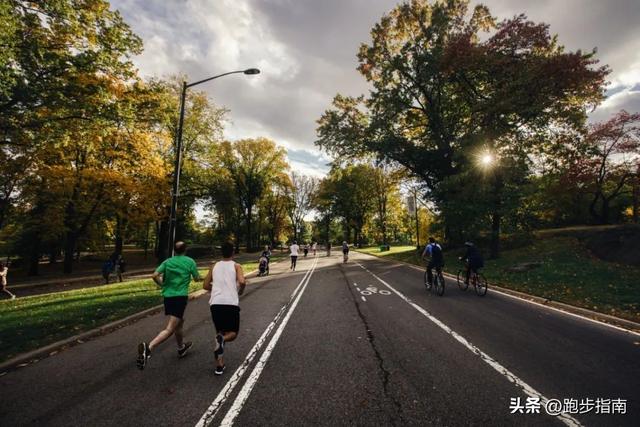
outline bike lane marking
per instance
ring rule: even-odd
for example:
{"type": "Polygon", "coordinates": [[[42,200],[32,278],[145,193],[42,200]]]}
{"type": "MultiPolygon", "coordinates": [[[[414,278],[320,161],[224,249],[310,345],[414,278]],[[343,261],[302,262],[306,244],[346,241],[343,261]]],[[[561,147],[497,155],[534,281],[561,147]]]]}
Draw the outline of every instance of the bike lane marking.
{"type": "MultiPolygon", "coordinates": [[[[541,308],[554,311],[558,313],[594,323],[603,326],[611,328],[623,332],[638,336],[640,336],[640,332],[618,326],[598,320],[587,317],[586,316],[574,313],[558,308],[547,305],[522,297],[504,292],[495,288],[490,287],[491,283],[489,283],[489,290],[493,293],[497,293],[515,300],[537,306],[541,308]]],[[[424,273],[424,269],[417,266],[406,263],[394,264],[398,266],[405,266],[424,273]]],[[[457,277],[449,273],[443,273],[444,277],[456,282],[457,277]]]]}
{"type": "MultiPolygon", "coordinates": [[[[540,399],[540,402],[543,408],[550,399],[547,398],[502,365],[445,324],[420,306],[415,303],[388,283],[359,263],[354,263],[370,274],[381,283],[407,303],[442,329],[473,353],[478,355],[482,361],[486,363],[523,391],[527,396],[540,399]]],[[[566,413],[562,413],[555,416],[561,421],[568,426],[575,427],[583,426],[580,422],[566,413]]]]}
{"type": "Polygon", "coordinates": [[[196,427],[201,427],[208,426],[235,388],[254,359],[257,354],[262,348],[275,326],[289,307],[289,314],[295,306],[291,303],[298,300],[295,297],[300,295],[306,287],[305,281],[309,278],[317,262],[317,257],[314,263],[310,269],[306,271],[304,276],[291,295],[289,302],[282,307],[249,352],[245,359],[237,369],[202,416],[200,420],[197,422],[196,427]]]}
{"type": "Polygon", "coordinates": [[[315,258],[314,262],[310,270],[310,274],[305,278],[306,280],[302,288],[289,308],[286,314],[257,363],[244,385],[238,394],[232,406],[229,410],[220,424],[220,426],[232,426],[236,418],[239,414],[256,384],[280,337],[297,306],[309,282],[317,264],[318,258],[315,258]]]}

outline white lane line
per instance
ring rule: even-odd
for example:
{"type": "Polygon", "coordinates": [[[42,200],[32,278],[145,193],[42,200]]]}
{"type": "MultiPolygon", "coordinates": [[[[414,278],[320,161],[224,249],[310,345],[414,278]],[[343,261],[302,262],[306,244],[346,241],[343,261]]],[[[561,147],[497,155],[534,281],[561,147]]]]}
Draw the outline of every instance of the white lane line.
{"type": "MultiPolygon", "coordinates": [[[[542,406],[544,407],[548,400],[545,396],[538,392],[494,359],[474,345],[424,309],[416,304],[403,294],[394,288],[385,281],[359,263],[355,263],[362,268],[406,302],[454,338],[472,352],[476,354],[486,363],[521,389],[527,396],[535,398],[539,398],[542,406]]],[[[567,414],[561,413],[556,417],[565,424],[572,427],[577,427],[581,426],[579,421],[567,414]]]]}
{"type": "MultiPolygon", "coordinates": [[[[500,291],[490,286],[490,291],[509,297],[516,300],[538,306],[542,308],[550,310],[579,319],[588,321],[599,325],[608,327],[627,333],[640,336],[640,332],[635,331],[594,319],[578,314],[573,313],[554,307],[536,302],[525,298],[500,291]]],[[[424,273],[424,269],[417,266],[404,264],[393,264],[396,266],[406,266],[424,273]]],[[[444,273],[445,277],[455,281],[457,278],[453,275],[448,273],[444,273]]]]}
{"type": "Polygon", "coordinates": [[[362,300],[366,302],[366,298],[363,296],[361,296],[362,300]]]}
{"type": "Polygon", "coordinates": [[[286,315],[283,319],[257,363],[241,390],[239,392],[232,406],[229,410],[220,424],[220,426],[232,426],[235,419],[239,414],[247,400],[252,390],[256,384],[264,368],[292,314],[295,310],[307,286],[316,267],[318,258],[315,258],[314,262],[310,270],[310,274],[306,277],[306,281],[304,285],[289,308],[286,315]]]}
{"type": "Polygon", "coordinates": [[[283,306],[252,348],[241,365],[239,366],[230,379],[219,393],[215,399],[207,409],[195,427],[203,427],[209,425],[211,421],[216,415],[234,389],[257,354],[259,352],[277,323],[280,319],[287,308],[295,298],[308,276],[310,275],[311,269],[308,269],[302,279],[291,295],[289,302],[283,306]]]}

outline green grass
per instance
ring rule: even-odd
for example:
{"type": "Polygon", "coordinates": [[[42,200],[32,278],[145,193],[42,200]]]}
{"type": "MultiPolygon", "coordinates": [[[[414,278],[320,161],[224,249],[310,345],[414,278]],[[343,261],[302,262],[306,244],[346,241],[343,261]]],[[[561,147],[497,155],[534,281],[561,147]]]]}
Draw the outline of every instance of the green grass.
{"type": "MultiPolygon", "coordinates": [[[[0,300],[0,361],[4,361],[21,353],[35,349],[106,324],[163,303],[159,288],[149,278],[115,284],[91,287],[43,295],[38,295],[9,300],[0,300]]],[[[257,268],[257,262],[241,263],[245,272],[249,272],[257,268]]],[[[189,293],[202,289],[202,282],[191,282],[189,293]]],[[[201,269],[200,274],[204,276],[207,269],[201,269]]]]}
{"type": "MultiPolygon", "coordinates": [[[[484,272],[489,282],[500,286],[613,315],[640,322],[640,268],[604,261],[592,255],[589,251],[578,239],[570,237],[555,237],[546,239],[537,239],[528,246],[503,252],[498,260],[486,260],[484,272]],[[539,267],[524,271],[511,271],[511,267],[530,262],[540,263],[539,267]]],[[[389,252],[379,252],[378,248],[367,248],[360,251],[374,255],[424,266],[413,246],[393,247],[389,252]]],[[[460,266],[456,258],[461,254],[445,253],[446,271],[455,274],[460,266]]]]}

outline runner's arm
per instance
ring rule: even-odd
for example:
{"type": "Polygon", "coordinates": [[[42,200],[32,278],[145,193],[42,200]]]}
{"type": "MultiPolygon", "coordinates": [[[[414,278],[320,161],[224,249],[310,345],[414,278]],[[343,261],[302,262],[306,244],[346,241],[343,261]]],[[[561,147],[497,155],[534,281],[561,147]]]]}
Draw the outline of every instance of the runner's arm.
{"type": "Polygon", "coordinates": [[[236,263],[235,265],[236,275],[237,277],[238,295],[242,295],[244,291],[247,282],[244,276],[243,270],[240,264],[236,263]]]}
{"type": "Polygon", "coordinates": [[[152,278],[156,285],[162,288],[163,284],[162,274],[159,272],[157,271],[153,273],[152,278]]]}
{"type": "Polygon", "coordinates": [[[204,279],[203,285],[203,289],[209,291],[211,291],[212,287],[212,272],[213,266],[208,270],[207,274],[204,279]]]}

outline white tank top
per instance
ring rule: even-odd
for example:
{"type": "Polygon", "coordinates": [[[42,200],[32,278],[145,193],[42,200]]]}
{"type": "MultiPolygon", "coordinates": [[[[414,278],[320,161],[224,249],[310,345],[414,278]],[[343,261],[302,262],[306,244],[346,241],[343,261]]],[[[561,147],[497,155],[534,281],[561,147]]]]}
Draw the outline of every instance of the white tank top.
{"type": "Polygon", "coordinates": [[[213,266],[212,275],[212,285],[211,296],[209,302],[210,305],[239,305],[239,300],[237,288],[237,278],[234,261],[219,261],[213,266]]]}

